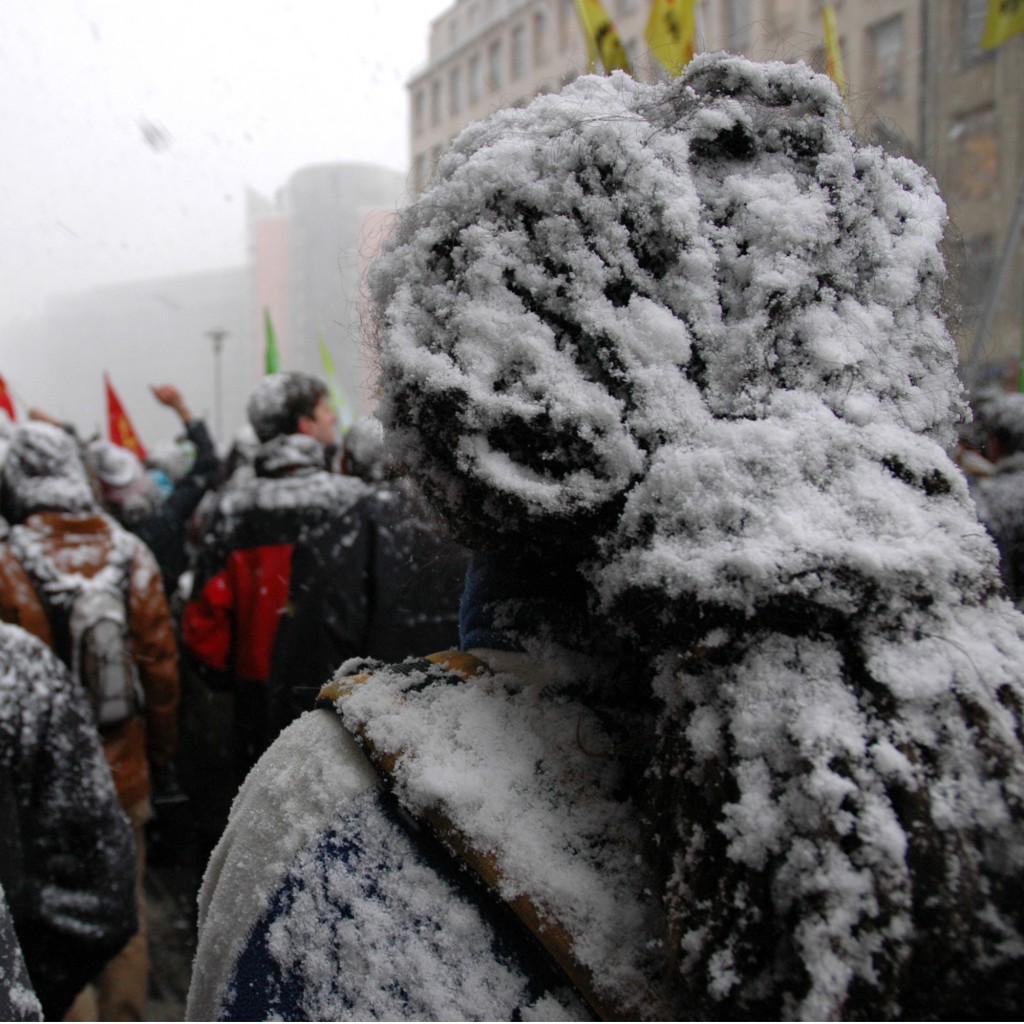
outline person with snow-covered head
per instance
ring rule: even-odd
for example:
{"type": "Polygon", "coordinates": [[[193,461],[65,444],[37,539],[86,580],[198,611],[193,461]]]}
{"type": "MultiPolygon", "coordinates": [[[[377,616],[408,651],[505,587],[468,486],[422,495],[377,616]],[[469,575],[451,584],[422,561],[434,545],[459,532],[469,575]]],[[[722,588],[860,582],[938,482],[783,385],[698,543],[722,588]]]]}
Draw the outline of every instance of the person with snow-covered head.
{"type": "MultiPolygon", "coordinates": [[[[131,825],[136,855],[134,879],[139,928],[96,980],[96,991],[84,990],[74,1004],[75,1019],[145,1019],[149,971],[149,949],[143,883],[145,856],[145,826],[152,816],[152,773],[169,768],[177,752],[179,685],[177,644],[157,562],[143,542],[99,509],[76,439],[60,428],[42,421],[17,428],[0,472],[0,511],[12,526],[0,549],[0,620],[22,627],[51,647],[75,676],[75,685],[86,690],[89,668],[110,664],[123,667],[121,688],[129,686],[131,698],[108,701],[90,691],[100,737],[122,808],[131,825]],[[103,649],[89,648],[77,626],[89,622],[89,605],[77,601],[80,594],[113,595],[121,630],[105,634],[103,649]]],[[[106,606],[105,618],[114,613],[106,606]]]]}
{"type": "Polygon", "coordinates": [[[315,376],[300,372],[286,372],[265,376],[254,390],[247,407],[248,418],[260,442],[265,444],[278,437],[300,434],[311,437],[326,446],[336,443],[336,427],[337,417],[330,403],[327,385],[315,376]]]}
{"type": "Polygon", "coordinates": [[[925,170],[853,140],[834,84],[806,67],[704,54],[675,82],[645,86],[621,74],[588,78],[465,129],[442,160],[435,183],[402,214],[373,273],[382,417],[391,449],[474,556],[463,601],[461,650],[399,665],[345,663],[321,703],[284,733],[246,781],[204,881],[189,1016],[361,1019],[863,1019],[1014,1016],[1024,999],[1024,747],[1024,619],[1001,594],[996,555],[946,449],[963,408],[952,340],[939,313],[945,208],[925,170]]]}
{"type": "MultiPolygon", "coordinates": [[[[308,373],[288,372],[265,376],[254,389],[246,411],[259,443],[254,460],[254,473],[225,488],[219,498],[197,558],[190,597],[182,614],[182,640],[194,666],[213,687],[233,692],[236,786],[276,734],[268,701],[267,684],[278,627],[290,603],[290,589],[303,583],[292,575],[293,554],[323,523],[340,517],[363,492],[361,481],[329,471],[331,450],[335,437],[336,416],[330,405],[326,384],[308,373]]],[[[320,686],[322,678],[309,682],[310,687],[320,686]]]]}

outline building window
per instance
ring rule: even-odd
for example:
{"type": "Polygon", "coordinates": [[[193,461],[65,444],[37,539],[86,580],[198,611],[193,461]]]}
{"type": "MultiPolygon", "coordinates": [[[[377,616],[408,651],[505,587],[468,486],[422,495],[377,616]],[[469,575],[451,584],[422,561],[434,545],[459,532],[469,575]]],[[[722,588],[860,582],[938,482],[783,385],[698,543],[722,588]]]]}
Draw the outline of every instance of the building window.
{"type": "Polygon", "coordinates": [[[533,15],[533,61],[535,66],[542,65],[548,58],[550,41],[548,37],[551,30],[551,20],[548,10],[542,7],[533,15]]]}
{"type": "Polygon", "coordinates": [[[472,55],[469,62],[468,89],[468,98],[470,104],[474,104],[480,101],[483,91],[483,62],[480,53],[478,52],[472,55]]]}
{"type": "Polygon", "coordinates": [[[901,13],[869,28],[869,53],[871,86],[880,97],[893,99],[901,97],[903,93],[903,70],[905,61],[904,46],[903,17],[901,13]]]}
{"type": "Polygon", "coordinates": [[[452,67],[449,73],[449,116],[456,116],[460,113],[462,104],[462,94],[461,71],[460,67],[452,67]]]}
{"type": "Polygon", "coordinates": [[[426,96],[425,89],[420,88],[415,91],[413,98],[413,133],[417,135],[422,133],[425,126],[426,104],[426,96]]]}
{"type": "Polygon", "coordinates": [[[750,50],[751,42],[751,23],[750,0],[728,0],[725,6],[726,32],[728,45],[731,50],[738,51],[750,50]]]}
{"type": "Polygon", "coordinates": [[[441,78],[435,78],[431,84],[431,121],[432,125],[436,126],[440,124],[442,117],[442,107],[443,85],[441,78]]]}
{"type": "Polygon", "coordinates": [[[454,47],[458,40],[459,36],[458,29],[458,19],[457,14],[453,14],[448,24],[449,45],[454,47]]]}
{"type": "Polygon", "coordinates": [[[989,0],[963,0],[961,56],[963,65],[968,66],[992,57],[996,50],[981,50],[980,43],[984,29],[989,4],[989,0]]]}
{"type": "Polygon", "coordinates": [[[488,49],[488,75],[491,92],[501,88],[504,83],[502,71],[502,39],[494,39],[488,49]]]}
{"type": "Polygon", "coordinates": [[[963,117],[956,121],[950,133],[950,140],[953,144],[953,187],[958,198],[966,200],[985,200],[991,198],[998,182],[999,160],[999,149],[995,110],[993,106],[986,106],[963,117]]]}
{"type": "Polygon", "coordinates": [[[526,73],[526,30],[524,25],[520,23],[513,28],[511,38],[511,78],[516,81],[526,73]]]}

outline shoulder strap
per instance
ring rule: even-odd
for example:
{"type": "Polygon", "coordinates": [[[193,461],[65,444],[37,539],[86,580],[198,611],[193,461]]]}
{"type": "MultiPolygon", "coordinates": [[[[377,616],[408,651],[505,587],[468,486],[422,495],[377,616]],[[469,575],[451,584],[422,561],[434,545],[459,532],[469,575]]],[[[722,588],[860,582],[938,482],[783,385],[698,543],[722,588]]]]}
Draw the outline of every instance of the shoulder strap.
{"type": "MultiPolygon", "coordinates": [[[[544,950],[559,972],[574,988],[599,1020],[626,1020],[635,1018],[635,1011],[629,1012],[613,1004],[595,990],[591,971],[576,959],[572,937],[566,927],[550,913],[539,908],[526,893],[508,899],[503,892],[502,876],[494,854],[475,848],[470,838],[457,827],[439,807],[432,807],[412,812],[402,804],[402,810],[427,827],[457,864],[469,868],[473,875],[496,900],[508,908],[514,918],[544,950]]],[[[427,664],[439,666],[449,674],[449,679],[431,679],[427,685],[444,685],[486,674],[489,670],[486,664],[474,656],[464,652],[447,651],[430,655],[423,659],[388,668],[422,669],[427,664]]],[[[389,794],[395,794],[395,767],[403,752],[400,748],[389,751],[374,743],[363,726],[358,726],[354,735],[369,757],[389,794]]],[[[333,708],[338,702],[372,679],[373,672],[371,668],[353,676],[334,679],[323,687],[317,699],[317,706],[333,708]]],[[[648,1001],[653,1010],[655,1001],[652,995],[648,1001]]]]}

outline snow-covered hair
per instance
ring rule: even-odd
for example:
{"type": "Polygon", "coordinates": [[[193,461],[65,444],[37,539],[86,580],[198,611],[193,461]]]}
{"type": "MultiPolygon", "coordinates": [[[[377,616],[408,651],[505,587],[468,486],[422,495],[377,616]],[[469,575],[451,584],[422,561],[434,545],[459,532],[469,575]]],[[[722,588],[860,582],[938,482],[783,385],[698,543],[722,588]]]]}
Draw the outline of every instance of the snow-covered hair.
{"type": "Polygon", "coordinates": [[[34,422],[15,429],[0,474],[0,512],[12,524],[20,523],[31,514],[40,511],[79,513],[95,511],[96,501],[75,440],[61,428],[46,423],[34,422]]]}
{"type": "Polygon", "coordinates": [[[956,349],[939,312],[945,210],[931,177],[913,162],[855,143],[833,83],[803,66],[704,54],[671,84],[644,85],[620,74],[589,78],[464,130],[441,163],[435,184],[403,214],[371,281],[379,319],[380,409],[394,453],[470,545],[572,551],[603,629],[648,658],[619,684],[662,701],[648,780],[669,913],[670,955],[681,1006],[696,1016],[811,1016],[972,1012],[973,999],[1006,1009],[1019,997],[1009,947],[1022,948],[1019,881],[1024,874],[1024,755],[1020,749],[1024,623],[1000,598],[995,551],[945,450],[964,407],[955,371],[956,349]]]}
{"type": "Polygon", "coordinates": [[[382,481],[386,477],[387,464],[384,443],[383,426],[377,416],[368,416],[353,424],[345,433],[344,442],[344,461],[347,472],[368,482],[382,481]]]}
{"type": "Polygon", "coordinates": [[[322,380],[310,374],[294,371],[268,375],[262,378],[253,391],[247,405],[247,417],[260,442],[264,443],[275,437],[297,432],[299,419],[303,416],[312,417],[320,400],[328,394],[327,386],[322,380]]]}

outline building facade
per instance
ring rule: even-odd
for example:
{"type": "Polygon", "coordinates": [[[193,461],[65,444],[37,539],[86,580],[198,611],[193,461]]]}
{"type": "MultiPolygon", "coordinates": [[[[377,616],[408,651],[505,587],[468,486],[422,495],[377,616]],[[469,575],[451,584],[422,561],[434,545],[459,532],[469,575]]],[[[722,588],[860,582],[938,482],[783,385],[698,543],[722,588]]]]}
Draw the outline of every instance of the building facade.
{"type": "MultiPolygon", "coordinates": [[[[1019,228],[1013,231],[1024,169],[1024,33],[989,51],[979,48],[988,0],[834,0],[852,124],[861,138],[924,163],[936,177],[950,208],[951,319],[956,327],[965,368],[993,373],[1016,364],[1021,346],[1024,264],[1019,228]]],[[[587,70],[586,46],[572,0],[457,0],[431,24],[427,64],[409,81],[411,184],[414,194],[427,186],[445,149],[464,126],[503,106],[523,105],[538,93],[555,91],[587,70]]],[[[701,0],[698,6],[697,51],[725,49],[761,60],[803,60],[824,71],[822,0],[701,0]]],[[[664,73],[648,52],[643,36],[650,8],[648,0],[604,0],[638,77],[649,81],[664,73]]]]}
{"type": "Polygon", "coordinates": [[[406,175],[371,164],[333,163],[306,167],[294,173],[272,201],[252,193],[249,198],[249,242],[253,301],[251,313],[254,336],[260,340],[251,352],[255,368],[263,372],[264,309],[270,312],[278,342],[282,369],[325,375],[320,346],[321,338],[327,347],[348,414],[355,418],[367,411],[373,401],[362,340],[363,300],[362,287],[365,268],[383,237],[382,223],[394,215],[408,188],[406,175]]]}

